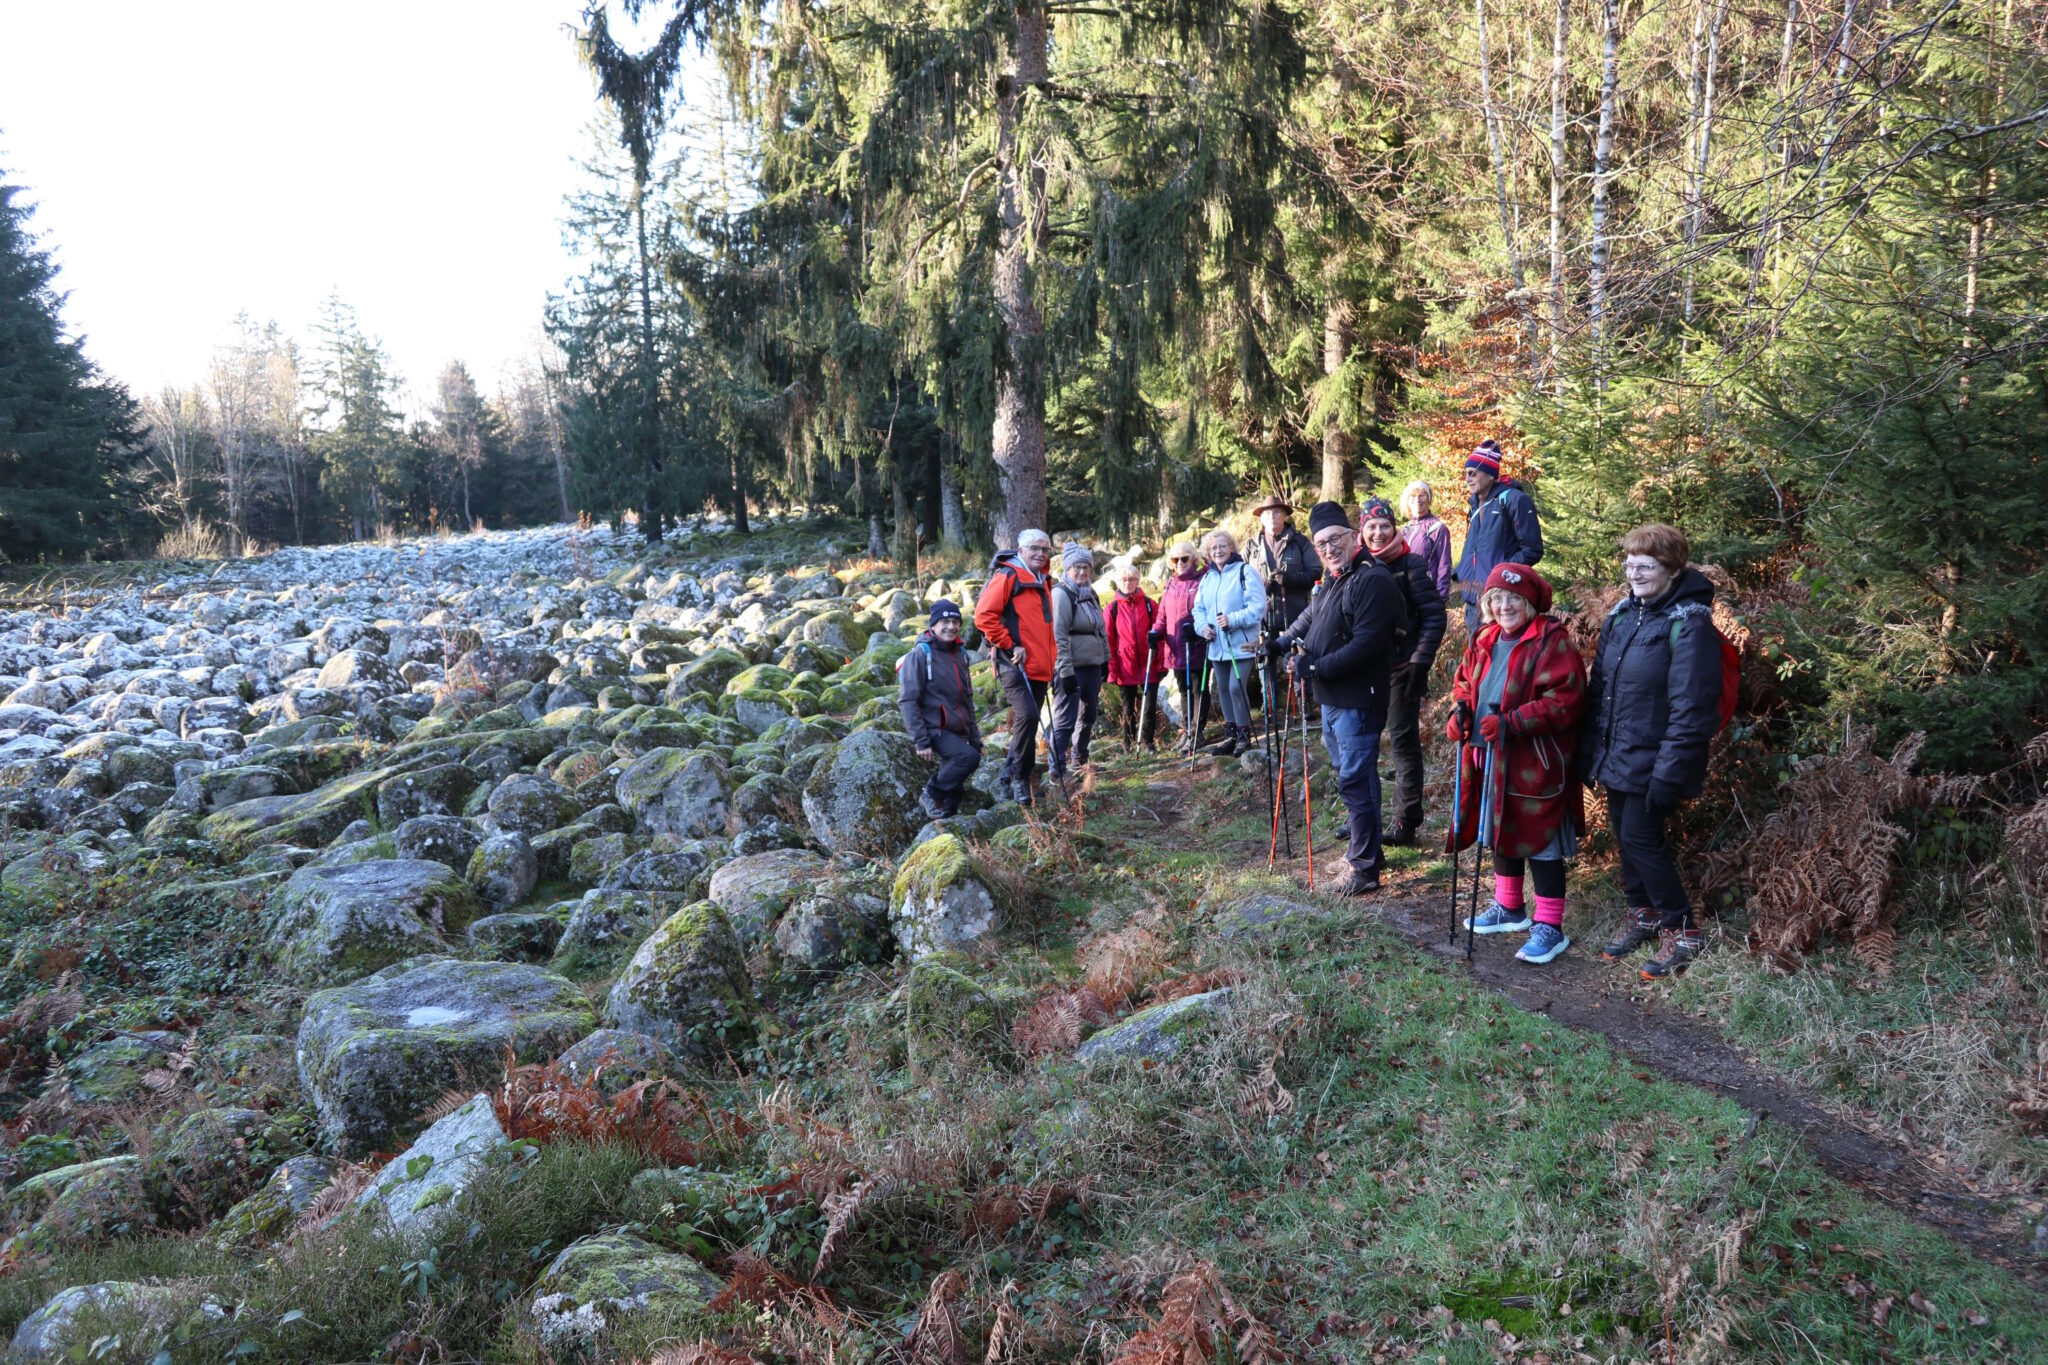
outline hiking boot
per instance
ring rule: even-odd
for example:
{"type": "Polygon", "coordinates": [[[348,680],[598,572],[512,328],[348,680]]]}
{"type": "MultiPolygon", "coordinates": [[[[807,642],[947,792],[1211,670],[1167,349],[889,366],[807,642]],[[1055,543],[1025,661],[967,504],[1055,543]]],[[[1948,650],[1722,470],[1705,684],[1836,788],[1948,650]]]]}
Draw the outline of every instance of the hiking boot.
{"type": "Polygon", "coordinates": [[[1354,869],[1346,883],[1337,890],[1339,895],[1350,897],[1358,897],[1376,894],[1380,891],[1380,878],[1377,872],[1370,872],[1354,869]]]}
{"type": "Polygon", "coordinates": [[[1009,787],[1011,799],[1024,806],[1028,807],[1033,804],[1032,786],[1028,780],[1020,778],[1010,779],[1009,787]]]}
{"type": "Polygon", "coordinates": [[[1602,954],[1609,960],[1621,960],[1645,945],[1657,940],[1661,922],[1655,911],[1633,908],[1628,911],[1620,932],[1603,947],[1602,954]]]}
{"type": "Polygon", "coordinates": [[[1704,935],[1698,930],[1684,931],[1665,931],[1661,936],[1662,951],[1641,968],[1640,977],[1646,980],[1659,980],[1682,975],[1693,960],[1704,951],[1704,935]]]}
{"type": "Polygon", "coordinates": [[[1517,960],[1538,965],[1549,963],[1569,948],[1571,940],[1558,927],[1538,921],[1531,929],[1528,939],[1515,955],[1517,960]]]}
{"type": "Polygon", "coordinates": [[[949,811],[927,790],[919,793],[918,806],[928,819],[935,821],[947,818],[949,811]]]}
{"type": "Polygon", "coordinates": [[[1476,920],[1468,918],[1464,923],[1464,927],[1479,935],[1519,932],[1531,929],[1531,921],[1525,908],[1509,909],[1494,901],[1481,911],[1476,920]]]}
{"type": "Polygon", "coordinates": [[[1397,823],[1391,831],[1383,834],[1382,845],[1388,847],[1414,847],[1419,842],[1417,825],[1405,821],[1397,823]]]}

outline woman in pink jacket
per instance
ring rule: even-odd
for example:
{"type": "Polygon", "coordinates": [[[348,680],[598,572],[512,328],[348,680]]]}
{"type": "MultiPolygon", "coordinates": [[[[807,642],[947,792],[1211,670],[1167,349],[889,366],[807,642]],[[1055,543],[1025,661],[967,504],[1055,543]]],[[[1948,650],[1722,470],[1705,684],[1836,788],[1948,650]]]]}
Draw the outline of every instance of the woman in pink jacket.
{"type": "Polygon", "coordinates": [[[1206,644],[1195,632],[1192,607],[1205,569],[1194,546],[1184,542],[1172,546],[1167,555],[1171,576],[1161,598],[1154,627],[1166,666],[1178,680],[1186,741],[1199,748],[1200,741],[1195,729],[1198,709],[1193,699],[1205,682],[1206,644]]]}

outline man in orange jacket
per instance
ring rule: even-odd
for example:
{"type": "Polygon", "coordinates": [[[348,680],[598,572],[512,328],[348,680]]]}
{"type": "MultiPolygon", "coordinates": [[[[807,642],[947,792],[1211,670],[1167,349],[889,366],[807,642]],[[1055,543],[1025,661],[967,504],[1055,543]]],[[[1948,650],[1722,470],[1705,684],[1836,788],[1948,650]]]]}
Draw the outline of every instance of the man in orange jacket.
{"type": "Polygon", "coordinates": [[[1016,551],[999,551],[992,562],[990,577],[978,598],[974,615],[975,625],[993,649],[997,677],[1007,697],[1011,713],[1009,749],[1001,779],[1005,793],[1026,806],[1032,804],[1040,712],[1054,673],[1055,653],[1048,574],[1052,548],[1048,534],[1032,528],[1019,534],[1016,551]]]}

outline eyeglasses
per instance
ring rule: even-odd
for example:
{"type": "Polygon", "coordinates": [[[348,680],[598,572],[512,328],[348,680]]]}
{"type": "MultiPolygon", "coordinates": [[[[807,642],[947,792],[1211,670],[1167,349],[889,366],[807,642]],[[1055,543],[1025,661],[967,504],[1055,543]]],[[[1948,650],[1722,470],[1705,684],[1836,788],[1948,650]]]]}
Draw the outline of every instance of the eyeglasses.
{"type": "Polygon", "coordinates": [[[1342,552],[1349,540],[1348,534],[1341,537],[1319,537],[1314,540],[1314,547],[1319,554],[1334,555],[1342,552]]]}

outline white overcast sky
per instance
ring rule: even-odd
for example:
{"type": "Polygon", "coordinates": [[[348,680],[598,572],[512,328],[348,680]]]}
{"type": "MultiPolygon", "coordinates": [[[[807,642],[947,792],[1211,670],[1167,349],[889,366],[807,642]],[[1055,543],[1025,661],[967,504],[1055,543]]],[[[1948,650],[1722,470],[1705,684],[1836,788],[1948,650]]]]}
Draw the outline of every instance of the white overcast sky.
{"type": "Polygon", "coordinates": [[[564,201],[593,145],[594,89],[566,29],[581,11],[573,0],[0,0],[0,169],[37,206],[32,226],[59,262],[68,323],[103,369],[141,393],[197,380],[238,312],[278,322],[304,345],[321,300],[337,289],[392,355],[417,408],[441,364],[463,358],[487,390],[535,336],[544,299],[573,269],[560,235],[564,201]]]}

